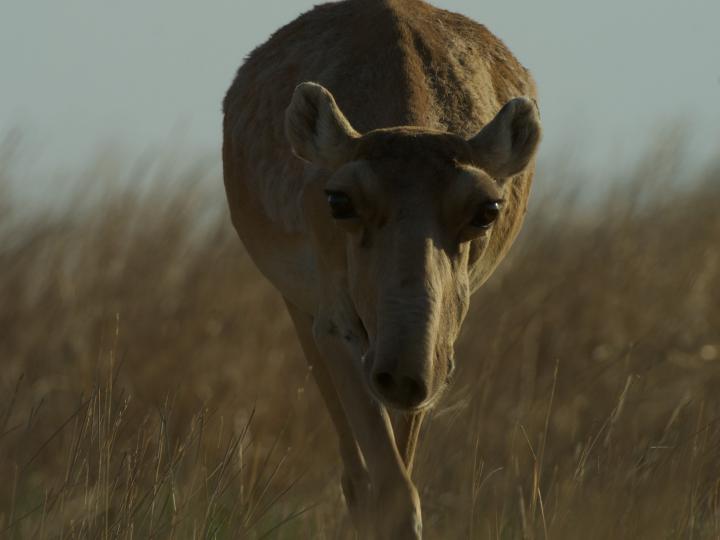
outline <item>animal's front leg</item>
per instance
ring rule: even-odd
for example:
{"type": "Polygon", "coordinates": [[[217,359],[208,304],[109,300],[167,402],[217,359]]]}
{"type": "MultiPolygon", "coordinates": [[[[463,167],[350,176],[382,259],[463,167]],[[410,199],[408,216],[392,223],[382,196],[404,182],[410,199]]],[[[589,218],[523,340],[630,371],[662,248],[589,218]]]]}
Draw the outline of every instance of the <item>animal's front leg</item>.
{"type": "Polygon", "coordinates": [[[371,536],[371,489],[369,475],[346,415],[341,404],[332,379],[326,367],[327,360],[320,355],[312,335],[312,327],[313,319],[286,301],[287,308],[295,327],[307,361],[311,367],[314,378],[333,422],[338,438],[339,448],[343,463],[342,488],[353,525],[363,539],[371,536]]]}
{"type": "Polygon", "coordinates": [[[400,413],[394,422],[396,439],[399,450],[405,464],[409,477],[412,472],[419,434],[423,420],[425,415],[425,411],[407,413],[400,413]]]}
{"type": "Polygon", "coordinates": [[[371,480],[374,510],[372,518],[379,539],[387,540],[420,539],[422,526],[419,496],[416,489],[412,483],[397,446],[389,415],[385,409],[370,393],[365,382],[356,344],[339,330],[336,324],[327,319],[317,318],[313,327],[315,341],[323,357],[327,359],[326,365],[351,428],[364,457],[371,480]]]}

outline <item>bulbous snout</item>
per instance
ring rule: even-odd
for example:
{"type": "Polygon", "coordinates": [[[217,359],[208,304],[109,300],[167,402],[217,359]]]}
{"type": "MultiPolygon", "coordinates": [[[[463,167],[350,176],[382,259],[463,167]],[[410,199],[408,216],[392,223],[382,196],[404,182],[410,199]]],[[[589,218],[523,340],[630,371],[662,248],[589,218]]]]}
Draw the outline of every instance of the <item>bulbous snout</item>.
{"type": "Polygon", "coordinates": [[[375,314],[362,320],[368,330],[370,350],[366,358],[365,367],[369,386],[377,398],[387,406],[409,412],[427,408],[436,402],[445,387],[451,370],[454,342],[463,313],[460,290],[451,262],[446,253],[431,239],[432,235],[417,235],[423,224],[417,224],[417,230],[402,230],[406,235],[395,237],[391,259],[386,266],[390,268],[376,294],[370,296],[375,299],[375,314]]]}

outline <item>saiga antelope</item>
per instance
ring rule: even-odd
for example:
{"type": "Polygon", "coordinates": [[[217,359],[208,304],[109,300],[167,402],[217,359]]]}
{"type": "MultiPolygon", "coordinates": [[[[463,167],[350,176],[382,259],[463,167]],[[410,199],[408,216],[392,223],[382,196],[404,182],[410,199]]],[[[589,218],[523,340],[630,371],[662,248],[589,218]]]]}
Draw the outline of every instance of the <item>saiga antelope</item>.
{"type": "Polygon", "coordinates": [[[342,485],[352,520],[362,538],[404,539],[421,537],[420,501],[410,475],[423,413],[438,401],[454,369],[453,347],[469,305],[471,294],[486,280],[514,242],[525,213],[541,131],[532,76],[485,26],[417,0],[347,0],[318,6],[282,28],[246,58],[225,98],[223,160],[226,191],[234,226],[258,267],[282,295],[337,432],[344,469],[342,485]]]}

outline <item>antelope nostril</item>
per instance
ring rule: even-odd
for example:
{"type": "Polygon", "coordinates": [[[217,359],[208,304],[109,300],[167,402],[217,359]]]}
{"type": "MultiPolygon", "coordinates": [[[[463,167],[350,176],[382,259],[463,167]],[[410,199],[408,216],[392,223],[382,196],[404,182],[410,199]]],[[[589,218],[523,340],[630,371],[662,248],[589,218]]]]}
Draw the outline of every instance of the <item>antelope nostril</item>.
{"type": "Polygon", "coordinates": [[[428,390],[423,381],[410,376],[399,376],[387,371],[378,372],[373,375],[373,385],[378,394],[385,400],[392,404],[402,407],[414,407],[419,405],[425,401],[428,395],[428,390]]]}
{"type": "Polygon", "coordinates": [[[410,377],[402,377],[400,385],[402,387],[400,392],[404,399],[407,405],[414,406],[418,405],[426,399],[428,394],[427,387],[422,382],[410,377]]]}
{"type": "Polygon", "coordinates": [[[375,374],[374,379],[375,384],[377,389],[384,395],[388,393],[392,392],[395,386],[395,380],[391,373],[385,372],[380,372],[375,374]]]}

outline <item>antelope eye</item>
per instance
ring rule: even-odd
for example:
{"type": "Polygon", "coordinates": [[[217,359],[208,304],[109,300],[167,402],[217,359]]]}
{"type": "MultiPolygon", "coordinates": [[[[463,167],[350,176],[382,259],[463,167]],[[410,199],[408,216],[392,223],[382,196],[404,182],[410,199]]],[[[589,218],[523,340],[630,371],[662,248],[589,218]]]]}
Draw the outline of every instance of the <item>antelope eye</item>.
{"type": "Polygon", "coordinates": [[[351,199],[346,193],[338,191],[326,191],[327,200],[331,210],[331,214],[334,219],[340,220],[356,218],[357,214],[351,199]]]}
{"type": "Polygon", "coordinates": [[[483,229],[489,229],[492,224],[496,221],[502,208],[502,201],[491,201],[482,204],[477,210],[475,215],[470,223],[471,226],[483,229]]]}

